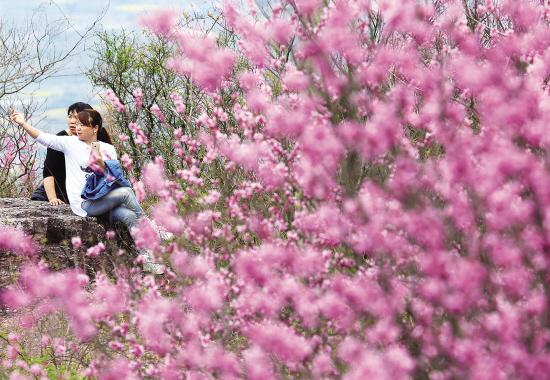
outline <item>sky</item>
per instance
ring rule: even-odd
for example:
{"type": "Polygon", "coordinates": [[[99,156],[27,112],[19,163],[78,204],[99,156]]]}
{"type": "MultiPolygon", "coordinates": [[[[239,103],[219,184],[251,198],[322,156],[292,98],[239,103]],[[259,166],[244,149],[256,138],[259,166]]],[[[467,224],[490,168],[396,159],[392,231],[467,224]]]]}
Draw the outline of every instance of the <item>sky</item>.
{"type": "MultiPolygon", "coordinates": [[[[40,22],[55,22],[62,19],[68,19],[77,31],[81,32],[96,19],[104,14],[96,30],[116,31],[121,30],[139,30],[138,21],[139,17],[157,9],[169,8],[181,11],[195,9],[204,9],[209,0],[188,0],[180,1],[158,0],[152,1],[140,0],[18,0],[0,0],[0,17],[10,23],[23,24],[34,18],[40,22]]],[[[95,108],[100,105],[99,88],[94,88],[83,73],[93,67],[92,50],[95,38],[89,38],[85,43],[80,45],[78,54],[65,62],[56,75],[45,80],[41,84],[25,90],[23,96],[32,97],[38,103],[44,102],[39,128],[49,132],[56,132],[66,127],[66,110],[69,105],[77,101],[87,102],[95,108]]],[[[61,48],[70,46],[71,41],[76,41],[78,37],[76,32],[72,30],[57,37],[55,43],[61,48]]]]}

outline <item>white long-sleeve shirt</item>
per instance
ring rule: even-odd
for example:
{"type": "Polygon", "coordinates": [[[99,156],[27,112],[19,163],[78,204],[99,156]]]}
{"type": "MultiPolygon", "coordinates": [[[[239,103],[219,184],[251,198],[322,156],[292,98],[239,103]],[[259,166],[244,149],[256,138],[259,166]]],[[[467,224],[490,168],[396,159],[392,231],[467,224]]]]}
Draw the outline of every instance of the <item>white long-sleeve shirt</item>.
{"type": "MultiPolygon", "coordinates": [[[[88,215],[81,207],[82,200],[81,193],[86,182],[86,178],[90,174],[85,171],[87,167],[90,159],[91,147],[76,136],[58,136],[44,132],[40,132],[36,139],[41,145],[63,152],[65,156],[66,180],[66,190],[71,209],[76,215],[83,216],[88,215]]],[[[103,159],[117,159],[117,155],[114,147],[108,143],[100,142],[100,149],[103,159]]]]}

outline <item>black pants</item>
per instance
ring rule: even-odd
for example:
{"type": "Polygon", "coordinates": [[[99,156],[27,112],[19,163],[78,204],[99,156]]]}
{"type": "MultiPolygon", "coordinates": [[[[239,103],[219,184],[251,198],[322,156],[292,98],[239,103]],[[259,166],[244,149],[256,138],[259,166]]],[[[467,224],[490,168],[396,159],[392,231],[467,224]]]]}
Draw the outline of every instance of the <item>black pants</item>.
{"type": "Polygon", "coordinates": [[[32,194],[30,198],[31,200],[36,201],[48,201],[47,195],[43,184],[42,184],[36,188],[32,194]]]}

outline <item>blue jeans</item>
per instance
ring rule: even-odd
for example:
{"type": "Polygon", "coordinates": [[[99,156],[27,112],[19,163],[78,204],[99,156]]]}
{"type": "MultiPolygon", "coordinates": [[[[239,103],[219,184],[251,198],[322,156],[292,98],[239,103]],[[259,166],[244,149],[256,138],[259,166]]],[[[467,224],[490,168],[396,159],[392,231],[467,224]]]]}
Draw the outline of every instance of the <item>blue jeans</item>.
{"type": "Polygon", "coordinates": [[[90,216],[97,216],[109,213],[111,222],[120,221],[125,224],[127,228],[131,231],[132,227],[136,226],[143,213],[143,211],[132,189],[128,187],[120,187],[111,191],[100,199],[94,200],[86,200],[82,202],[81,207],[90,216]]]}

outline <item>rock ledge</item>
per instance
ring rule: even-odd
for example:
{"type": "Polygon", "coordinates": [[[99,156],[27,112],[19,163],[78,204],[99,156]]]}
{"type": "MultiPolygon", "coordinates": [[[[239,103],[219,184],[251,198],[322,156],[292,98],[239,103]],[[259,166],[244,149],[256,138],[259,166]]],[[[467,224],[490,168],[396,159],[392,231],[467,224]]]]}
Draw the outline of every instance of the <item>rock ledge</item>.
{"type": "MultiPolygon", "coordinates": [[[[90,217],[81,217],[73,214],[68,205],[52,206],[45,202],[34,201],[24,198],[0,198],[0,224],[17,228],[32,236],[40,247],[40,258],[44,259],[53,270],[75,267],[84,269],[91,276],[96,270],[109,268],[109,255],[120,246],[125,246],[121,242],[127,241],[128,236],[115,243],[109,245],[108,253],[93,259],[85,255],[86,249],[82,248],[77,250],[72,247],[71,241],[72,237],[80,236],[84,246],[88,247],[106,240],[105,231],[110,227],[100,220],[90,217]]],[[[0,252],[0,288],[12,283],[17,278],[18,270],[24,259],[7,252],[0,252]]]]}

